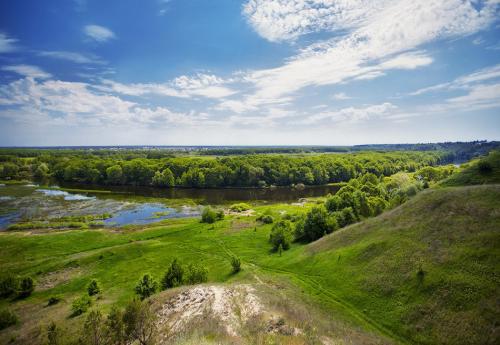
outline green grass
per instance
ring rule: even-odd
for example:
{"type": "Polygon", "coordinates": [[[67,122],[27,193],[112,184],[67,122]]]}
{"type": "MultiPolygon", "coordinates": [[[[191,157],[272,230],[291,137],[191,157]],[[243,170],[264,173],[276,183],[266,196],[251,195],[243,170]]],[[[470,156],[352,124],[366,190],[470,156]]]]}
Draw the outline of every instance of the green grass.
{"type": "Polygon", "coordinates": [[[500,319],[497,300],[500,283],[500,234],[500,186],[486,186],[432,189],[421,193],[402,206],[380,216],[346,228],[309,245],[295,244],[281,256],[272,252],[268,239],[272,225],[263,225],[255,221],[256,215],[267,211],[274,215],[302,212],[311,206],[276,205],[254,207],[256,214],[251,217],[229,217],[214,224],[201,224],[198,219],[175,219],[165,221],[158,225],[125,228],[120,230],[74,230],[31,235],[21,232],[0,234],[0,266],[3,272],[9,271],[24,276],[32,276],[41,286],[25,301],[0,301],[0,307],[9,307],[19,315],[21,323],[1,332],[0,338],[7,341],[13,334],[36,334],[40,322],[49,318],[63,320],[71,328],[82,322],[82,317],[69,319],[71,302],[84,293],[90,279],[98,279],[103,291],[103,299],[97,303],[106,312],[113,302],[123,306],[134,294],[134,285],[144,273],[150,273],[159,281],[175,256],[184,264],[199,262],[209,269],[209,282],[227,282],[253,279],[254,275],[284,279],[295,285],[303,295],[333,318],[343,320],[357,327],[389,337],[400,343],[443,344],[483,344],[494,343],[495,322],[500,319]],[[232,276],[230,261],[232,254],[241,258],[243,271],[232,276]],[[55,306],[45,307],[49,297],[59,295],[63,300],[55,306]],[[421,268],[424,272],[422,280],[418,273],[421,268]]]}
{"type": "Polygon", "coordinates": [[[490,184],[500,184],[500,151],[491,151],[488,156],[473,161],[469,163],[458,173],[451,176],[447,179],[441,182],[440,185],[445,186],[462,186],[467,185],[490,184]]]}

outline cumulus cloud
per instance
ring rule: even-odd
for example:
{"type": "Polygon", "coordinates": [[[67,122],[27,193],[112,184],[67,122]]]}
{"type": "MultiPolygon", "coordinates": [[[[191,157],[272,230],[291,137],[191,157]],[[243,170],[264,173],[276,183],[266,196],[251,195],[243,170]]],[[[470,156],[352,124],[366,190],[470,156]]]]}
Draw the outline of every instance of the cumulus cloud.
{"type": "Polygon", "coordinates": [[[38,67],[37,66],[27,65],[22,64],[20,65],[13,65],[3,66],[1,69],[4,71],[12,72],[23,76],[31,78],[46,79],[51,77],[51,74],[44,71],[38,67]]]}
{"type": "Polygon", "coordinates": [[[85,83],[54,80],[38,81],[32,78],[23,78],[6,85],[0,86],[0,105],[7,106],[6,110],[1,112],[0,116],[15,121],[31,123],[38,120],[42,120],[44,124],[49,125],[53,124],[99,126],[111,125],[116,126],[135,126],[139,125],[160,127],[165,126],[197,125],[200,119],[195,113],[184,114],[172,111],[164,107],[146,107],[137,103],[125,100],[115,95],[101,92],[92,85],[85,83]]]}
{"type": "Polygon", "coordinates": [[[84,33],[90,38],[95,41],[100,43],[108,41],[108,40],[116,38],[114,32],[107,28],[103,26],[95,25],[88,25],[84,27],[84,33]]]}

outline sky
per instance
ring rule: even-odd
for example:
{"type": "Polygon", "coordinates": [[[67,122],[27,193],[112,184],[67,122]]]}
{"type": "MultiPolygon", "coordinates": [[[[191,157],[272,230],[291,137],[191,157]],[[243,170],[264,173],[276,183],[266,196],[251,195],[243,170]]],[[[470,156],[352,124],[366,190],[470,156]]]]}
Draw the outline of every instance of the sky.
{"type": "Polygon", "coordinates": [[[0,2],[0,146],[115,145],[339,145],[486,140],[500,140],[500,0],[124,0],[18,0],[0,2]]]}

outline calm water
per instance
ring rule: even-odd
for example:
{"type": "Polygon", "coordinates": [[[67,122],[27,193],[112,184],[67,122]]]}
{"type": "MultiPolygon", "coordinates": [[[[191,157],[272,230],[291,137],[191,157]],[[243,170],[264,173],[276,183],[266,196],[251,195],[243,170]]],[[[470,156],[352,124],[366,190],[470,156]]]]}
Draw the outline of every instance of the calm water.
{"type": "MultiPolygon", "coordinates": [[[[246,201],[283,202],[296,202],[302,198],[326,196],[328,194],[334,194],[340,188],[337,186],[308,186],[302,189],[297,189],[286,187],[280,187],[272,189],[268,188],[264,189],[254,188],[232,188],[210,189],[176,188],[162,188],[144,187],[122,186],[93,186],[77,184],[64,184],[63,187],[70,188],[102,190],[107,190],[117,194],[170,199],[191,199],[200,204],[205,204],[220,205],[233,203],[239,201],[246,201]]],[[[87,193],[90,195],[96,195],[101,198],[99,193],[87,193]]]]}

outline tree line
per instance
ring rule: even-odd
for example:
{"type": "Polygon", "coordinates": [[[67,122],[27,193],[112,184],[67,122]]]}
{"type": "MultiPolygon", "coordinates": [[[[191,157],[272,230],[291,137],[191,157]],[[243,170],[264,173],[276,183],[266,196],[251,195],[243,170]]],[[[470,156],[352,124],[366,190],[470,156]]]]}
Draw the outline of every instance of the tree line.
{"type": "Polygon", "coordinates": [[[396,152],[364,152],[344,154],[288,155],[254,155],[211,157],[202,157],[130,158],[128,154],[108,156],[95,155],[89,152],[85,155],[75,154],[45,154],[33,157],[21,157],[14,155],[0,155],[0,179],[33,179],[42,180],[51,179],[59,182],[80,183],[102,185],[123,185],[169,187],[213,188],[220,187],[258,187],[302,185],[323,185],[328,183],[345,182],[370,172],[378,177],[389,176],[401,171],[413,172],[425,166],[435,166],[447,162],[448,153],[444,151],[398,151],[396,152]]]}

